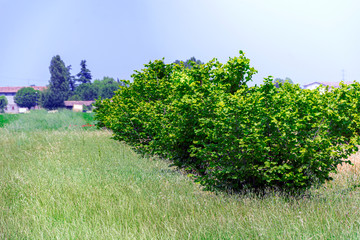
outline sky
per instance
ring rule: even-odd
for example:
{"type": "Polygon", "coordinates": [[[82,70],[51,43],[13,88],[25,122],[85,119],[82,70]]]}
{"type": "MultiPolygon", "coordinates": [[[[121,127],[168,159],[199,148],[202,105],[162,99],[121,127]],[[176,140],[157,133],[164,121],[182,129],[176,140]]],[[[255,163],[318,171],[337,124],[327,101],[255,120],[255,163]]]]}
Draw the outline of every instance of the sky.
{"type": "Polygon", "coordinates": [[[250,85],[261,84],[266,76],[283,78],[290,77],[294,83],[302,85],[314,82],[360,81],[360,1],[356,0],[186,0],[179,1],[165,0],[27,0],[0,0],[0,86],[28,86],[32,84],[39,86],[48,85],[50,77],[49,67],[52,56],[59,55],[66,65],[72,65],[71,75],[76,75],[80,70],[80,60],[85,60],[94,79],[101,79],[105,76],[130,80],[134,70],[140,70],[150,61],[164,58],[167,64],[177,60],[186,60],[193,56],[205,63],[216,57],[223,64],[231,57],[239,56],[239,50],[244,51],[251,64],[258,71],[250,85]]]}

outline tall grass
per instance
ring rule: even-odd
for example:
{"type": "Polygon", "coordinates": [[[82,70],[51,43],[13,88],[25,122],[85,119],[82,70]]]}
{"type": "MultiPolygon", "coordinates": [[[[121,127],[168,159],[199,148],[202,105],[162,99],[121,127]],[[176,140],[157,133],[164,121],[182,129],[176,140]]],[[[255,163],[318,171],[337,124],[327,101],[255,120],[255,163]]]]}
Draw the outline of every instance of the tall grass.
{"type": "Polygon", "coordinates": [[[73,127],[85,125],[93,122],[93,113],[89,113],[75,112],[68,110],[61,110],[56,113],[49,113],[45,110],[35,110],[27,114],[22,114],[18,115],[18,119],[7,124],[6,128],[11,131],[23,131],[46,130],[62,130],[70,128],[68,127],[73,127]]]}
{"type": "Polygon", "coordinates": [[[18,119],[19,118],[19,114],[0,114],[0,128],[4,127],[7,124],[18,119]]]}
{"type": "MultiPolygon", "coordinates": [[[[5,127],[0,130],[0,239],[360,239],[360,193],[357,187],[360,182],[356,168],[344,165],[333,181],[318,189],[312,189],[309,193],[311,197],[295,198],[287,198],[276,192],[270,193],[266,197],[248,193],[238,195],[216,194],[203,191],[187,177],[170,167],[167,161],[137,156],[127,145],[109,139],[112,133],[105,131],[72,131],[71,128],[50,129],[31,131],[14,131],[5,127]]],[[[359,165],[358,156],[354,155],[351,159],[359,165]]]]}

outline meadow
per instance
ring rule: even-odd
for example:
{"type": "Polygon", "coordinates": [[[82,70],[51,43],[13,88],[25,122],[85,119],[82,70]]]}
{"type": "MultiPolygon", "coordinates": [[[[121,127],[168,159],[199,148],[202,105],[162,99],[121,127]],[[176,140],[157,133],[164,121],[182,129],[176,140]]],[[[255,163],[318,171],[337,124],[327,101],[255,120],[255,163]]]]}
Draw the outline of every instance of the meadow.
{"type": "Polygon", "coordinates": [[[270,192],[263,197],[250,192],[240,194],[214,193],[205,191],[189,177],[174,168],[165,160],[139,156],[128,145],[111,139],[112,133],[108,131],[89,126],[93,124],[92,115],[67,111],[50,114],[45,111],[36,111],[29,113],[10,118],[5,115],[0,115],[0,239],[360,239],[360,181],[359,177],[360,155],[356,154],[350,157],[354,165],[339,166],[339,173],[334,176],[334,180],[318,188],[309,190],[305,197],[287,197],[278,192],[270,192]]]}

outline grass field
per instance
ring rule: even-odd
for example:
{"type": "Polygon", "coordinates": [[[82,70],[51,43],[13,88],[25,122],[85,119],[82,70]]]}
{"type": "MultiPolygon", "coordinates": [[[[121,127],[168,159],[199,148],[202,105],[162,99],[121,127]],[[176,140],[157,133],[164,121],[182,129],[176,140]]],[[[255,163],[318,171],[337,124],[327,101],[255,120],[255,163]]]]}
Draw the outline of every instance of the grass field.
{"type": "MultiPolygon", "coordinates": [[[[360,199],[358,166],[343,166],[333,181],[309,192],[311,197],[292,199],[286,198],[276,193],[270,193],[263,198],[250,193],[242,195],[215,194],[203,191],[188,178],[169,166],[167,161],[140,157],[124,144],[110,139],[111,132],[80,126],[88,123],[92,124],[90,115],[87,119],[80,115],[66,111],[50,115],[43,112],[38,112],[22,115],[0,128],[0,239],[360,239],[360,199]],[[42,120],[41,124],[32,122],[42,120]]],[[[355,155],[350,158],[355,162],[360,161],[360,156],[355,155]]]]}
{"type": "Polygon", "coordinates": [[[19,115],[17,114],[0,114],[0,128],[4,127],[5,125],[18,119],[19,117],[19,115]]]}
{"type": "Polygon", "coordinates": [[[11,131],[22,131],[20,132],[28,131],[51,130],[65,130],[70,128],[79,127],[93,122],[93,113],[74,112],[67,110],[61,110],[57,113],[48,113],[44,110],[31,111],[31,114],[6,114],[2,115],[4,120],[3,121],[2,126],[6,126],[7,129],[11,131]]]}

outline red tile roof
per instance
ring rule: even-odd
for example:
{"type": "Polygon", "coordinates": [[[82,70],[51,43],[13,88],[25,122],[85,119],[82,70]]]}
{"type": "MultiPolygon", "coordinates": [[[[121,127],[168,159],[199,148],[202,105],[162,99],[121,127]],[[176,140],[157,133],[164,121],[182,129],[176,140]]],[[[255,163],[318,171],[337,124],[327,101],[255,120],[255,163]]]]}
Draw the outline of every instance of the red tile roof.
{"type": "MultiPolygon", "coordinates": [[[[0,93],[15,93],[22,88],[24,88],[27,86],[23,86],[21,87],[0,87],[0,93]]],[[[42,91],[48,87],[45,86],[29,86],[36,90],[38,90],[42,91]]]]}
{"type": "Polygon", "coordinates": [[[70,107],[71,107],[75,105],[82,105],[89,106],[96,101],[64,101],[65,106],[70,107]]]}

